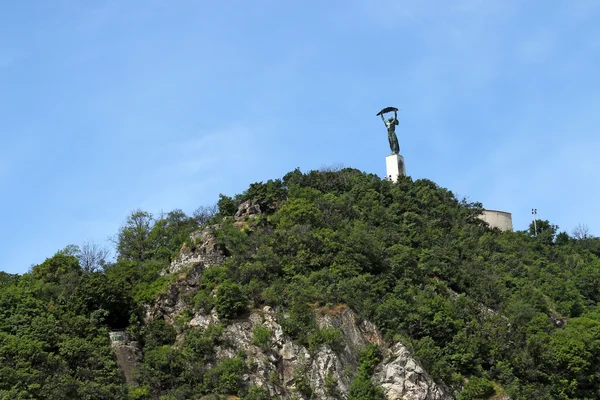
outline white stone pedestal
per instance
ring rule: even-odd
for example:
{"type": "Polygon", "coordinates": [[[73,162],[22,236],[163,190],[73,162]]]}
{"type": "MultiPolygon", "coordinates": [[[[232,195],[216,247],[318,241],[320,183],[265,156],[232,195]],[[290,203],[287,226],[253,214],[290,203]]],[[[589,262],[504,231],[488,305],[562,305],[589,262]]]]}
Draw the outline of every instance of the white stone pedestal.
{"type": "Polygon", "coordinates": [[[406,171],[403,156],[397,154],[393,154],[386,157],[386,179],[387,179],[393,182],[397,182],[398,176],[406,176],[406,171]]]}

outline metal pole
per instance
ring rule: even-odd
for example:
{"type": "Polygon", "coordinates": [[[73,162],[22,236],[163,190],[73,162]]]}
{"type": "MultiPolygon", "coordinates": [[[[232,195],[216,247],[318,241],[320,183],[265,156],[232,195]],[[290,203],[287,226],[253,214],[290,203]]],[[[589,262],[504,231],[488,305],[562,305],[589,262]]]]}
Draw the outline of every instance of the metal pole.
{"type": "Polygon", "coordinates": [[[536,224],[537,214],[537,209],[532,209],[533,220],[534,226],[534,236],[537,236],[537,228],[536,224]]]}

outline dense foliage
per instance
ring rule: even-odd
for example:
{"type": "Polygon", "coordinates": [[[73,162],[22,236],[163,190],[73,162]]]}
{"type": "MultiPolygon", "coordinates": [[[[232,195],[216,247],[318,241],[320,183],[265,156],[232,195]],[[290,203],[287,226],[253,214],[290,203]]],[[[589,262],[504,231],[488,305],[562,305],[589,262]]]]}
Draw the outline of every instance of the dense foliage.
{"type": "MultiPolygon", "coordinates": [[[[150,213],[134,211],[120,230],[117,244],[119,259],[114,263],[108,262],[106,249],[87,243],[80,247],[69,246],[22,276],[0,273],[0,399],[112,399],[127,398],[128,391],[109,342],[109,331],[113,329],[139,329],[142,303],[152,301],[167,282],[158,273],[169,263],[191,231],[197,227],[197,221],[176,210],[155,220],[150,213]]],[[[157,340],[165,340],[148,335],[148,348],[157,340]]]]}
{"type": "MultiPolygon", "coordinates": [[[[68,247],[22,276],[0,274],[0,398],[85,398],[180,399],[205,394],[235,394],[246,399],[267,399],[263,389],[242,387],[240,379],[250,366],[242,355],[215,363],[214,347],[222,344],[221,325],[201,330],[157,320],[144,325],[141,308],[166,289],[172,277],[159,275],[189,239],[189,234],[200,226],[218,223],[217,240],[229,256],[224,263],[204,271],[197,294],[188,299],[190,312],[215,308],[224,322],[240,317],[251,308],[269,304],[286,317],[280,319],[286,334],[313,350],[323,344],[338,346],[339,331],[317,329],[313,311],[317,307],[345,304],[377,325],[388,341],[399,341],[410,347],[429,373],[453,388],[460,399],[483,399],[504,392],[514,399],[600,399],[600,240],[586,234],[569,236],[547,221],[537,221],[537,231],[503,232],[487,227],[478,217],[482,205],[461,200],[431,181],[402,178],[395,184],[352,169],[337,171],[290,172],[284,179],[252,184],[246,192],[234,197],[220,196],[217,209],[201,208],[194,219],[177,210],[157,218],[142,210],[134,210],[116,237],[117,261],[99,263],[100,268],[84,268],[79,249],[68,247]],[[109,347],[108,330],[126,328],[142,345],[143,359],[136,377],[139,386],[127,389],[109,347]],[[253,200],[264,213],[235,224],[232,217],[245,200],[253,200]],[[183,341],[176,343],[177,333],[185,333],[183,341]]],[[[350,391],[351,399],[377,399],[382,393],[369,379],[381,356],[379,348],[364,349],[350,391]]],[[[267,348],[271,332],[255,330],[255,345],[267,348]]],[[[297,389],[308,395],[312,391],[305,377],[297,376],[297,389]]]]}
{"type": "Polygon", "coordinates": [[[0,285],[0,399],[52,399],[85,398],[104,399],[123,398],[126,393],[122,378],[109,345],[108,324],[121,316],[120,306],[125,306],[126,314],[130,298],[125,291],[114,295],[119,289],[118,285],[105,285],[106,277],[100,273],[89,273],[84,277],[77,258],[67,252],[61,252],[35,267],[31,273],[5,280],[0,285]],[[92,282],[96,282],[100,285],[96,288],[92,282]]]}

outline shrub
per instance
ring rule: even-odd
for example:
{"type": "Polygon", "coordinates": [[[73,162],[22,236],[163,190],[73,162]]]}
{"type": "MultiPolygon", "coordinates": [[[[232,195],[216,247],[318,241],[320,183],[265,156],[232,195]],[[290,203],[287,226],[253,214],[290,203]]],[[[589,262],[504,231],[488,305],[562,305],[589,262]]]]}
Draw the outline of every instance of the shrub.
{"type": "Polygon", "coordinates": [[[153,319],[142,331],[144,347],[147,349],[157,348],[163,345],[170,345],[174,343],[176,338],[177,333],[173,327],[165,322],[163,319],[153,319]]]}
{"type": "Polygon", "coordinates": [[[360,362],[358,374],[352,382],[349,391],[348,400],[383,400],[385,397],[381,388],[374,385],[371,379],[371,377],[376,366],[381,360],[382,358],[380,350],[378,346],[370,343],[361,353],[359,358],[360,362]]]}
{"type": "Polygon", "coordinates": [[[201,310],[205,313],[207,313],[214,307],[215,303],[215,297],[211,294],[209,290],[199,290],[194,297],[192,301],[195,310],[201,310]]]}
{"type": "Polygon", "coordinates": [[[340,331],[341,330],[329,327],[316,331],[308,337],[309,346],[309,350],[311,353],[317,351],[321,345],[327,345],[336,351],[339,350],[340,345],[342,336],[340,331]]]}
{"type": "Polygon", "coordinates": [[[462,391],[457,395],[457,400],[468,400],[487,399],[495,393],[494,386],[492,382],[485,378],[481,377],[473,376],[469,380],[465,385],[462,391]]]}
{"type": "Polygon", "coordinates": [[[316,327],[314,314],[309,305],[305,301],[299,300],[295,300],[287,311],[287,313],[281,320],[280,318],[282,330],[288,335],[299,342],[301,344],[307,344],[307,338],[316,327]]]}
{"type": "Polygon", "coordinates": [[[218,287],[215,306],[218,314],[221,319],[226,320],[233,319],[247,310],[247,299],[244,295],[239,285],[230,282],[230,281],[226,281],[218,287]]]}
{"type": "Polygon", "coordinates": [[[185,335],[183,346],[184,351],[194,359],[209,361],[214,356],[215,346],[218,345],[223,329],[222,325],[210,325],[202,331],[194,329],[189,330],[185,335]]]}
{"type": "Polygon", "coordinates": [[[267,350],[270,344],[272,332],[269,328],[263,325],[259,325],[254,328],[253,333],[253,339],[252,344],[253,344],[259,347],[263,350],[267,350]]]}
{"type": "Polygon", "coordinates": [[[245,363],[243,359],[239,357],[229,359],[225,359],[221,361],[205,375],[205,385],[212,393],[231,394],[237,394],[241,385],[241,379],[245,369],[245,363]]]}
{"type": "Polygon", "coordinates": [[[340,397],[339,396],[338,387],[336,379],[333,373],[331,372],[330,372],[326,375],[325,380],[325,391],[327,395],[336,398],[340,397]]]}
{"type": "Polygon", "coordinates": [[[241,398],[244,400],[267,400],[268,398],[267,394],[265,389],[261,387],[251,387],[248,391],[246,395],[241,398]]]}

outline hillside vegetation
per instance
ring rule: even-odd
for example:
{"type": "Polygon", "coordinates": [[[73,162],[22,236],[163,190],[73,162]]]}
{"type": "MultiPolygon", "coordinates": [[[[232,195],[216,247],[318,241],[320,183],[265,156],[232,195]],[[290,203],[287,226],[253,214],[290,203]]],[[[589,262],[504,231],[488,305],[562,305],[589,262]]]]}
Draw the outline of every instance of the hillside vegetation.
{"type": "MultiPolygon", "coordinates": [[[[399,342],[407,346],[433,378],[451,388],[458,399],[485,399],[505,394],[514,399],[600,399],[600,240],[592,237],[571,237],[547,221],[537,221],[537,237],[528,231],[502,232],[490,228],[478,218],[483,206],[462,200],[430,181],[401,178],[396,184],[350,168],[337,171],[290,172],[281,179],[252,184],[245,192],[234,197],[221,196],[215,209],[202,206],[192,218],[177,210],[156,218],[142,210],[133,211],[116,236],[117,261],[108,263],[95,248],[69,246],[22,276],[0,273],[0,399],[188,399],[213,394],[236,395],[243,399],[267,399],[265,390],[241,384],[249,366],[242,353],[225,360],[215,361],[215,346],[223,346],[222,327],[253,310],[268,305],[280,314],[284,334],[310,349],[326,343],[334,348],[339,335],[335,330],[317,329],[314,310],[347,305],[361,318],[373,322],[389,343],[399,342]],[[161,274],[179,254],[182,247],[191,252],[197,244],[190,234],[200,229],[211,230],[227,259],[203,271],[197,291],[186,297],[182,321],[145,320],[146,308],[177,279],[177,274],[161,274]],[[142,356],[134,386],[127,386],[110,347],[109,330],[126,329],[139,344],[142,356]],[[204,329],[190,327],[187,323],[195,312],[217,312],[221,323],[204,329]],[[249,201],[261,211],[252,217],[233,219],[240,204],[249,201]]],[[[378,399],[384,395],[369,379],[381,357],[375,345],[356,355],[358,366],[347,398],[352,399],[378,399]]],[[[270,332],[254,332],[256,346],[267,346],[270,332]]],[[[310,393],[310,382],[298,380],[299,395],[310,393]]]]}

